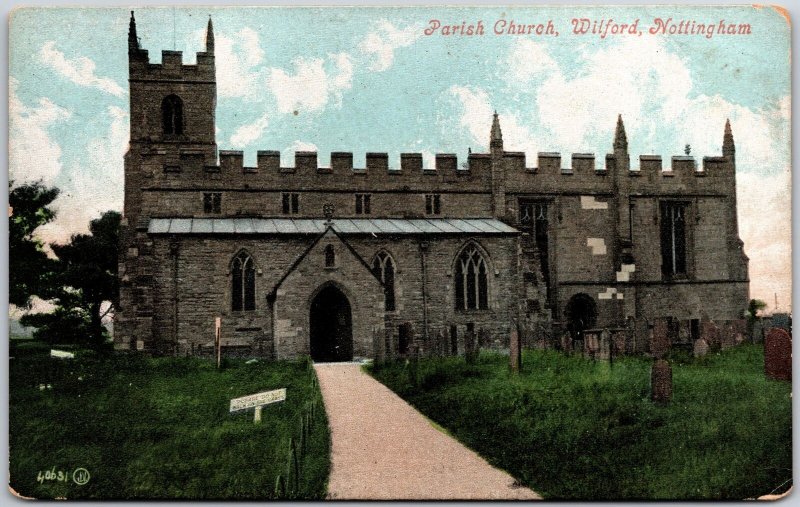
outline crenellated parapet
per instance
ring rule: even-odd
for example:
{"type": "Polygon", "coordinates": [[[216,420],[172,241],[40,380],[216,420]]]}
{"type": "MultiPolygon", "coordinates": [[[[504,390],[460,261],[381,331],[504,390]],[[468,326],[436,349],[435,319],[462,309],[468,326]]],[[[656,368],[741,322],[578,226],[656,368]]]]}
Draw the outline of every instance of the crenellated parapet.
{"type": "Polygon", "coordinates": [[[236,150],[219,150],[219,166],[207,166],[208,171],[220,170],[228,174],[241,173],[257,174],[264,173],[291,174],[307,174],[311,173],[343,176],[352,175],[360,176],[379,173],[392,176],[417,174],[433,176],[438,175],[448,175],[467,176],[477,174],[489,167],[489,154],[470,154],[464,167],[459,166],[457,154],[443,153],[434,155],[435,164],[433,168],[424,168],[423,163],[423,155],[419,153],[401,153],[398,165],[391,165],[387,152],[366,152],[365,157],[365,167],[354,167],[354,156],[352,152],[330,152],[330,166],[321,166],[318,161],[318,153],[313,151],[298,151],[294,153],[294,166],[282,166],[281,152],[272,150],[261,150],[257,152],[257,163],[255,167],[247,167],[243,166],[244,152],[236,150]]]}
{"type": "Polygon", "coordinates": [[[140,78],[170,80],[201,81],[213,82],[215,78],[215,59],[213,53],[203,52],[196,52],[196,64],[184,64],[182,51],[162,50],[162,60],[160,64],[150,63],[147,49],[137,51],[136,58],[131,58],[129,62],[130,79],[134,80],[140,78]]]}

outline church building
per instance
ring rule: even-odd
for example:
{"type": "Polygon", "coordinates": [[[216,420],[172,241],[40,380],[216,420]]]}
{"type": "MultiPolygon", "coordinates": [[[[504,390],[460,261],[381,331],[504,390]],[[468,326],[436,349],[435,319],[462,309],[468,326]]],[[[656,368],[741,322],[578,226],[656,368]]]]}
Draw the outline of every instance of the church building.
{"type": "Polygon", "coordinates": [[[465,336],[480,336],[481,347],[507,348],[514,327],[529,341],[554,344],[566,332],[577,338],[584,329],[604,327],[645,329],[653,319],[667,316],[686,321],[739,319],[748,304],[748,262],[738,235],[734,143],[729,123],[724,126],[721,156],[704,157],[700,166],[691,156],[673,156],[665,168],[660,156],[642,155],[632,168],[622,117],[618,119],[611,152],[599,164],[594,154],[575,153],[565,161],[559,153],[539,152],[535,167],[527,167],[525,153],[506,151],[498,115],[494,114],[487,153],[471,153],[462,165],[453,154],[436,154],[434,168],[424,168],[420,153],[402,153],[398,162],[382,152],[367,152],[365,167],[353,167],[352,152],[331,152],[329,167],[319,167],[316,152],[295,152],[293,164],[281,159],[280,151],[258,151],[256,167],[243,166],[243,151],[218,150],[215,133],[216,83],[213,27],[209,19],[204,49],[194,65],[184,65],[180,51],[162,51],[162,62],[154,65],[140,45],[132,12],[129,29],[130,145],[124,161],[124,206],[120,245],[120,303],[115,322],[115,347],[161,354],[200,355],[212,353],[218,319],[223,354],[283,359],[306,355],[322,362],[408,353],[412,346],[463,354],[465,336]]]}

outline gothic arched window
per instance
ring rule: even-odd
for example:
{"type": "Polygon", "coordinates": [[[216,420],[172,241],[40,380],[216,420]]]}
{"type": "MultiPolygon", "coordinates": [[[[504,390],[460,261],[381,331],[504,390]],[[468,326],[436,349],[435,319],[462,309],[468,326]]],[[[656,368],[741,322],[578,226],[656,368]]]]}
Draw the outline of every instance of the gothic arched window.
{"type": "Polygon", "coordinates": [[[458,310],[488,309],[488,278],[487,273],[488,269],[485,261],[478,248],[474,245],[469,245],[461,251],[456,261],[455,270],[455,305],[458,310]]]}
{"type": "Polygon", "coordinates": [[[394,264],[391,258],[386,251],[381,251],[374,257],[372,265],[372,270],[376,277],[380,279],[384,284],[385,304],[385,310],[390,311],[395,310],[395,292],[394,288],[395,272],[394,264]]]}
{"type": "Polygon", "coordinates": [[[161,107],[162,113],[162,119],[163,133],[166,135],[179,135],[183,134],[184,127],[183,116],[183,101],[176,95],[168,95],[163,99],[161,107]]]}
{"type": "Polygon", "coordinates": [[[244,310],[250,311],[255,309],[255,269],[253,259],[245,252],[240,252],[234,259],[231,266],[232,274],[232,311],[239,311],[244,310]]]}

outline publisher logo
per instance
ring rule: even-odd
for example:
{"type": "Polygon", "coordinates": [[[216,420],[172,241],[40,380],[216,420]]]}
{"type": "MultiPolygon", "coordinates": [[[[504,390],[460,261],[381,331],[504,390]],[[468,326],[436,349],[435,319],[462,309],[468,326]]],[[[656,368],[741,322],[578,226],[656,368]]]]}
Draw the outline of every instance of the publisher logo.
{"type": "Polygon", "coordinates": [[[88,483],[90,479],[90,475],[88,471],[84,468],[78,468],[73,472],[72,477],[73,481],[78,485],[82,486],[88,483]]]}

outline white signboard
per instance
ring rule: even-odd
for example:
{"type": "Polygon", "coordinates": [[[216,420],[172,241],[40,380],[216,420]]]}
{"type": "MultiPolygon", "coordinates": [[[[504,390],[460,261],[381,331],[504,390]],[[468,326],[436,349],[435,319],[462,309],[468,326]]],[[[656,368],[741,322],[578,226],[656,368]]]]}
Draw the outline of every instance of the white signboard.
{"type": "Polygon", "coordinates": [[[230,412],[234,412],[262,406],[273,403],[283,401],[286,399],[286,388],[270,391],[269,391],[233,399],[230,402],[230,412]]]}
{"type": "Polygon", "coordinates": [[[51,354],[50,352],[51,357],[56,358],[75,358],[74,353],[52,349],[51,350],[51,354]]]}

